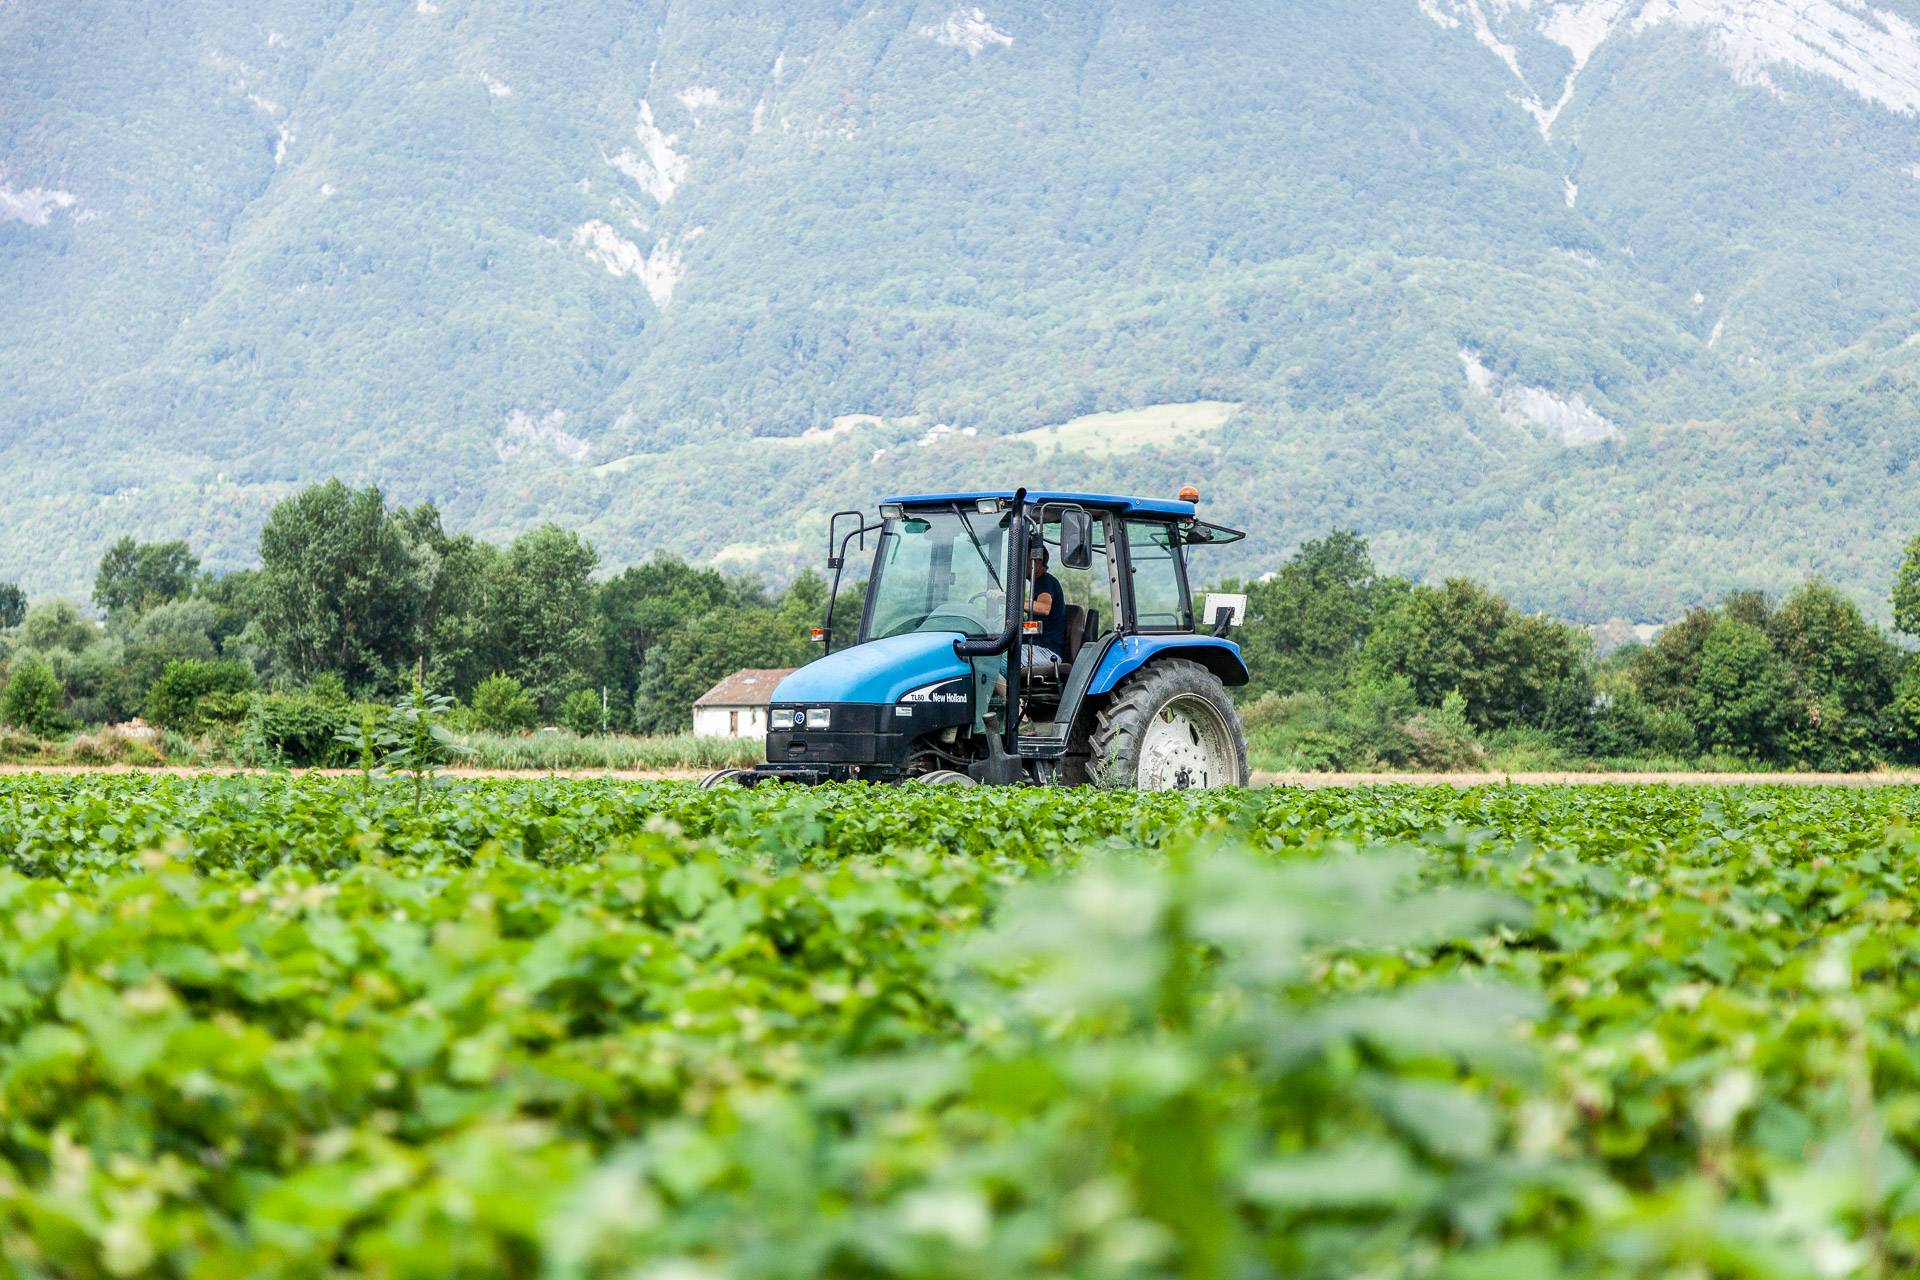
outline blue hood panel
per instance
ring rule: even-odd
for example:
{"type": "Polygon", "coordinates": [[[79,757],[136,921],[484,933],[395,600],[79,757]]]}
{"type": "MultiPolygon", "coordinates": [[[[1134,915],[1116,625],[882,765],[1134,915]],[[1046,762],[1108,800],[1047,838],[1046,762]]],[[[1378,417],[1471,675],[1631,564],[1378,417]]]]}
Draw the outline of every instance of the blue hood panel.
{"type": "Polygon", "coordinates": [[[918,687],[969,674],[969,664],[954,654],[954,641],[963,638],[958,632],[924,632],[877,639],[825,656],[787,676],[775,689],[770,699],[773,704],[821,704],[844,703],[891,704],[918,687]]]}

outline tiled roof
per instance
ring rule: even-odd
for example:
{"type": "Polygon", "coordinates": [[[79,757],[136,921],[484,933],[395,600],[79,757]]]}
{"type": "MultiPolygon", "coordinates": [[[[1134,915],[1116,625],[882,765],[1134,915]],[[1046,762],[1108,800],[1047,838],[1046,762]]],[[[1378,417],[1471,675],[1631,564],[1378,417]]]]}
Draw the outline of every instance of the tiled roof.
{"type": "Polygon", "coordinates": [[[724,678],[694,702],[694,706],[767,706],[774,687],[794,669],[781,669],[744,669],[724,678]]]}

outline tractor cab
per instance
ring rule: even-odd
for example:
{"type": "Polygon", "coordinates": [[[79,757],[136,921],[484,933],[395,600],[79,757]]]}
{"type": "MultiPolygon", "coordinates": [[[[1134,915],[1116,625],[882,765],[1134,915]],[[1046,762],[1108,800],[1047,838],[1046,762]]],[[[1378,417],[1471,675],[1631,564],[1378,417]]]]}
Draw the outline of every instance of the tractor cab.
{"type": "Polygon", "coordinates": [[[1235,541],[1242,533],[1199,519],[1192,490],[1176,500],[1023,491],[911,495],[882,502],[876,519],[856,511],[838,512],[830,522],[828,560],[834,578],[826,618],[815,633],[824,655],[786,678],[772,695],[765,766],[713,775],[712,782],[852,780],[1079,784],[1089,782],[1154,788],[1243,784],[1247,773],[1244,733],[1226,689],[1248,679],[1239,650],[1226,636],[1244,611],[1244,598],[1211,596],[1197,614],[1186,563],[1189,549],[1235,541]],[[1042,559],[1061,599],[1035,600],[1035,567],[1042,559]],[[864,584],[842,592],[846,567],[870,549],[864,584]],[[1056,647],[1038,647],[1047,631],[1056,647]]]}

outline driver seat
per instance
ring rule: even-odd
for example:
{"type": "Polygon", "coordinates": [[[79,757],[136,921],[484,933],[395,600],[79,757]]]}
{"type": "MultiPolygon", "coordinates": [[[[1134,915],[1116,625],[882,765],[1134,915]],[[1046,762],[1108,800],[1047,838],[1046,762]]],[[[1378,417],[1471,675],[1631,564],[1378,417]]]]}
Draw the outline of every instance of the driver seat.
{"type": "Polygon", "coordinates": [[[1065,650],[1063,657],[1068,665],[1075,661],[1085,641],[1092,633],[1089,611],[1080,605],[1069,604],[1066,609],[1065,650]]]}
{"type": "Polygon", "coordinates": [[[1066,608],[1065,649],[1061,662],[1035,666],[1031,674],[1037,683],[1063,683],[1087,640],[1098,631],[1098,615],[1079,605],[1069,604],[1066,608]]]}

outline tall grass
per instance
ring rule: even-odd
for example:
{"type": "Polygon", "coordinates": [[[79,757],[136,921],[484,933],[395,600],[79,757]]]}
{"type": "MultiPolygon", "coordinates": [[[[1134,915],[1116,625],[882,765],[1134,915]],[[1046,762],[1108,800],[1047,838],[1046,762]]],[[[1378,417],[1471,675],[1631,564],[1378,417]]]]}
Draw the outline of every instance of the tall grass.
{"type": "Polygon", "coordinates": [[[474,753],[458,762],[464,768],[552,770],[619,770],[712,769],[750,765],[763,759],[763,742],[758,739],[698,738],[690,734],[658,737],[586,736],[562,732],[514,735],[470,734],[458,739],[474,753]]]}
{"type": "Polygon", "coordinates": [[[9,727],[0,727],[0,764],[88,765],[93,766],[127,765],[149,766],[176,762],[162,745],[106,730],[72,735],[63,739],[44,739],[9,727]]]}

